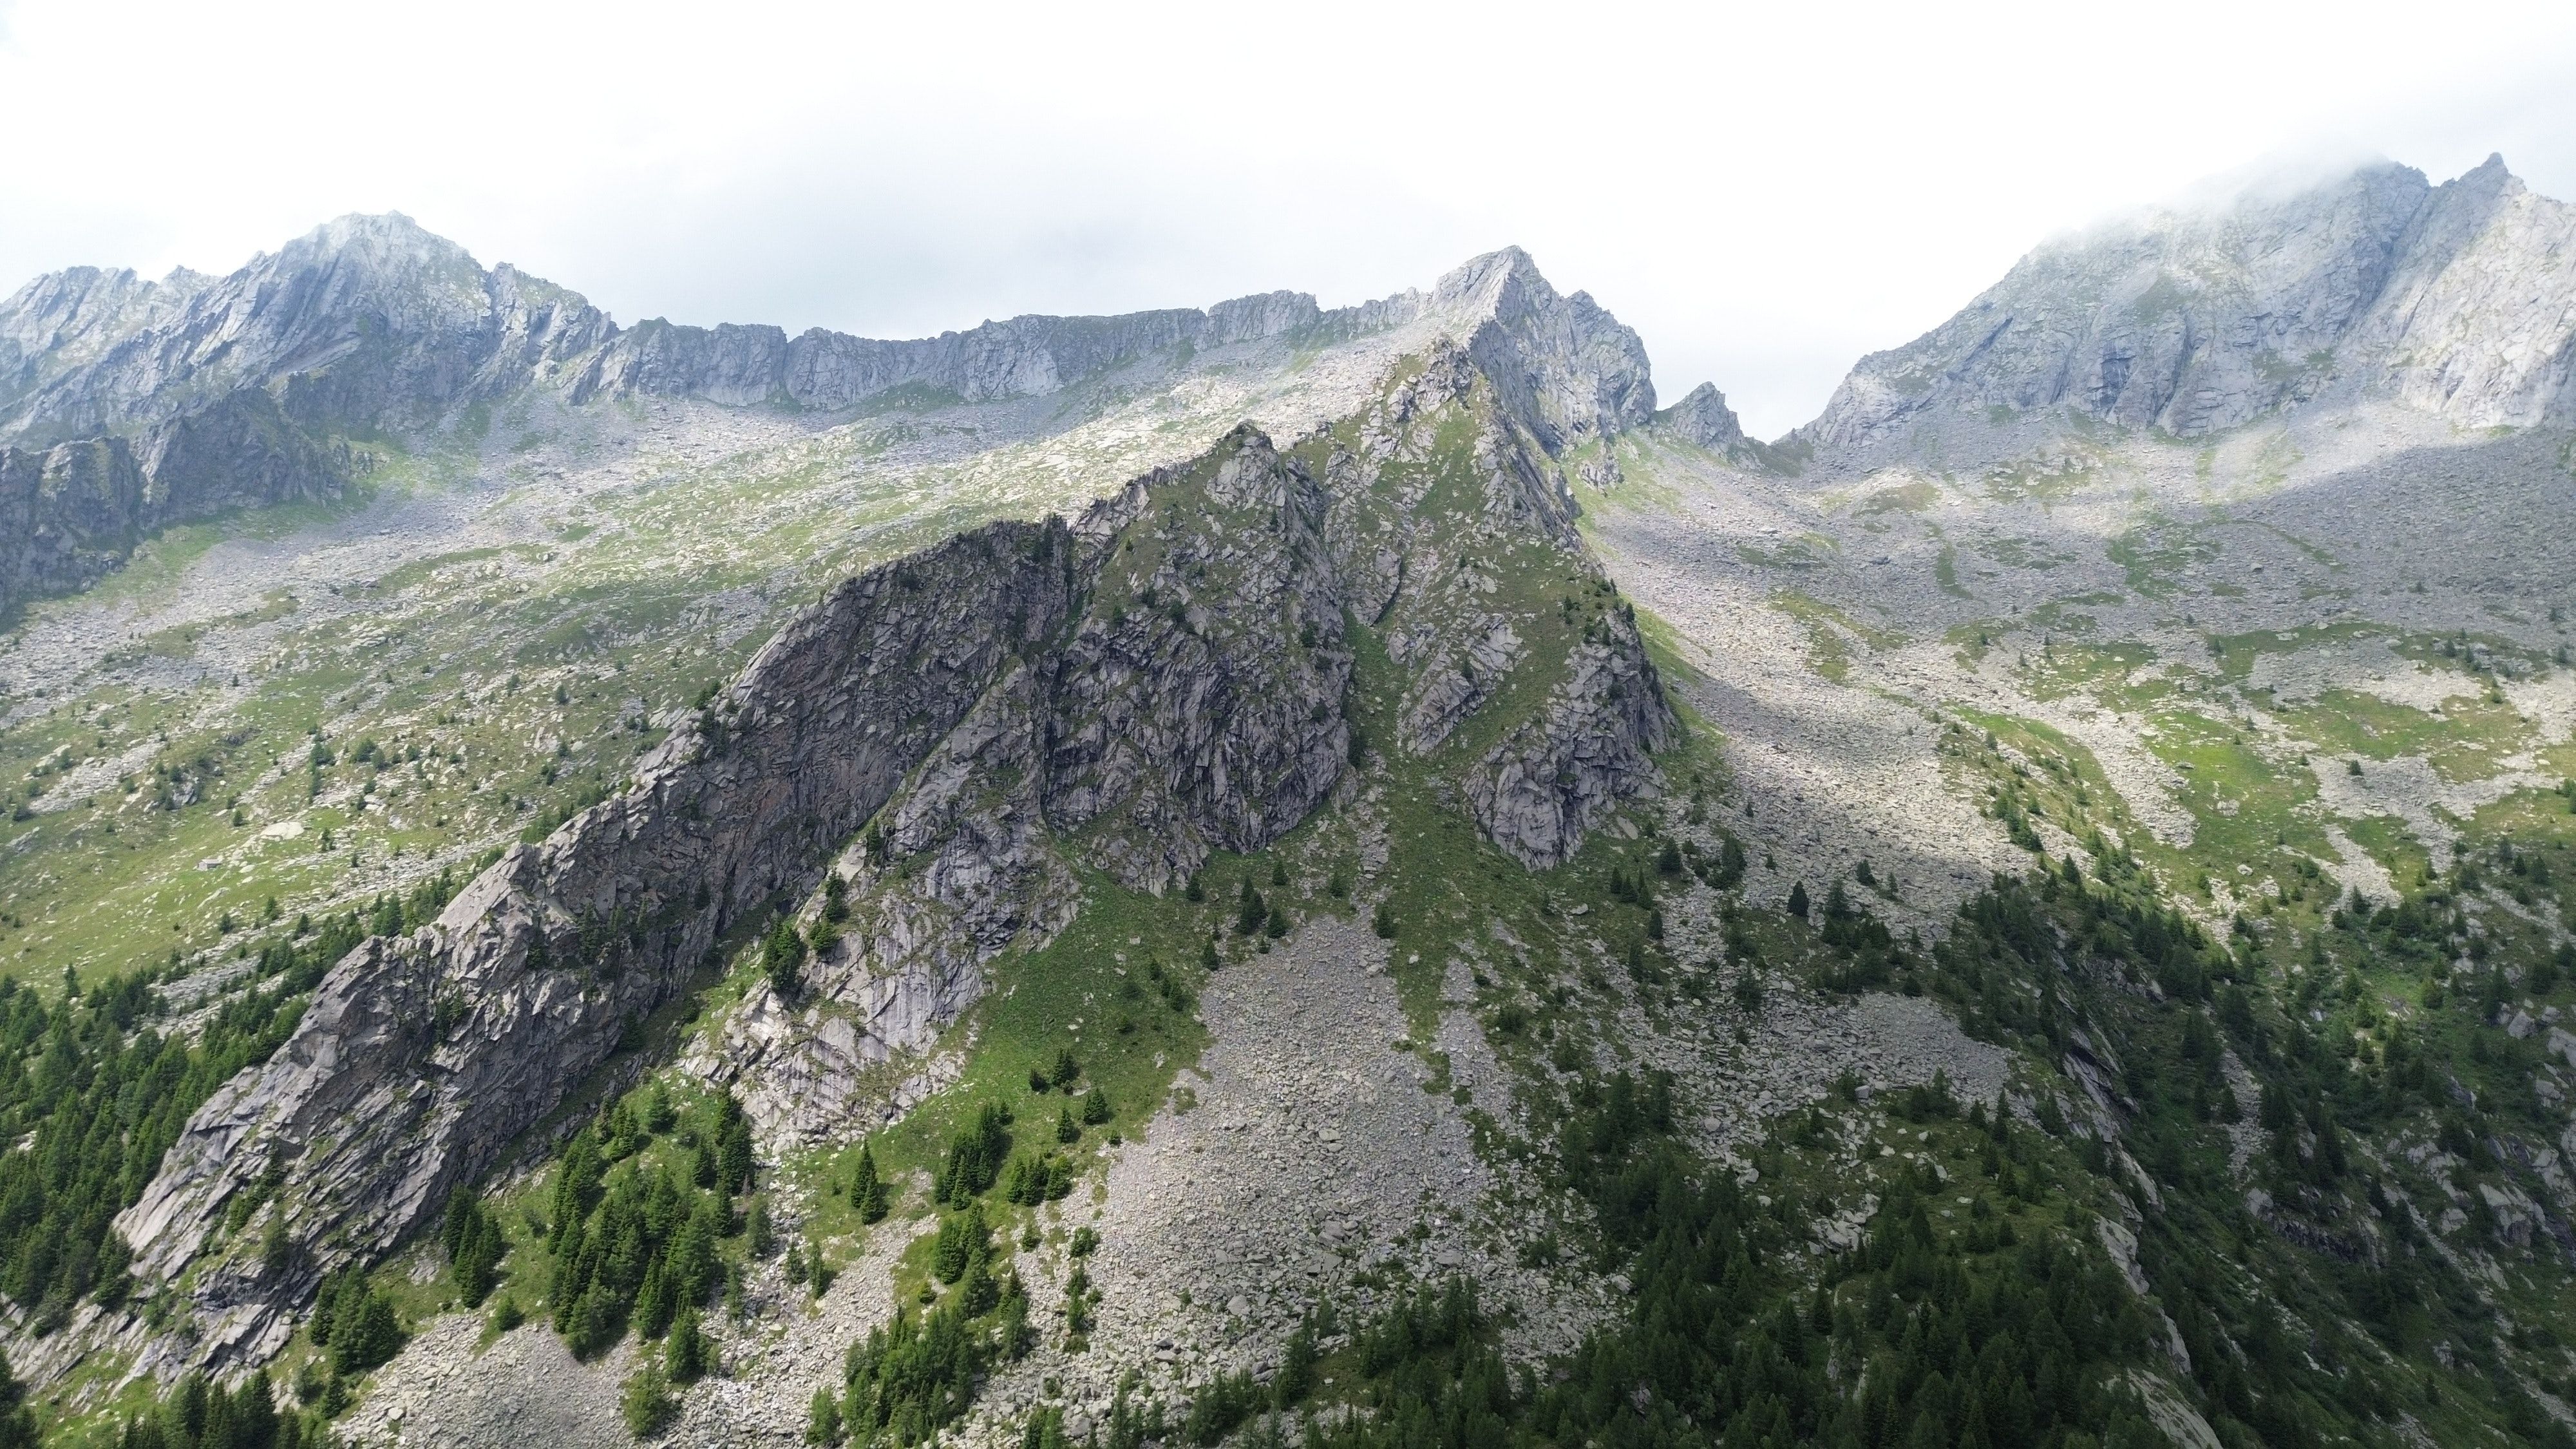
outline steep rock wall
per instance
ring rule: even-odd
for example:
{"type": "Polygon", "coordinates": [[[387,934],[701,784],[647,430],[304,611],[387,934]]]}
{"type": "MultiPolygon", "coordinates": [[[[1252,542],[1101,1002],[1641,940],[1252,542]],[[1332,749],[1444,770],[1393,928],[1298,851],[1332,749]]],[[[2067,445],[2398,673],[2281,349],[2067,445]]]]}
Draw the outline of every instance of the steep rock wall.
{"type": "Polygon", "coordinates": [[[550,1111],[612,1052],[627,1023],[672,998],[736,917],[811,882],[814,865],[884,804],[901,780],[964,718],[1017,653],[1060,627],[1072,600],[1073,541],[1062,522],[994,525],[846,583],[766,645],[731,687],[640,764],[633,784],[532,847],[519,847],[468,886],[433,925],[401,940],[370,939],[330,972],[299,1029],[270,1062],[233,1080],[197,1112],[138,1202],[118,1219],[147,1286],[182,1283],[202,1336],[160,1350],[178,1362],[247,1363],[273,1352],[293,1326],[289,1314],[325,1272],[394,1243],[550,1111]],[[267,1274],[251,1245],[278,1211],[297,1250],[286,1273],[267,1274]],[[228,1203],[269,1177],[278,1203],[228,1237],[220,1229],[228,1203]]]}
{"type": "Polygon", "coordinates": [[[121,562],[141,538],[168,526],[244,507],[338,498],[355,467],[347,448],[316,442],[290,425],[267,393],[249,391],[228,395],[203,411],[155,425],[137,437],[100,437],[38,449],[0,448],[0,599],[0,605],[86,586],[121,562]]]}

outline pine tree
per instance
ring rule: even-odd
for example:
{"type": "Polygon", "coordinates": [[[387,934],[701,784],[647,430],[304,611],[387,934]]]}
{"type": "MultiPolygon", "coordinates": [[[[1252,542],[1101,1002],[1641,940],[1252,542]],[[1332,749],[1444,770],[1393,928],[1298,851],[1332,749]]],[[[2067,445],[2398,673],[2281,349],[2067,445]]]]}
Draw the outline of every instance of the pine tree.
{"type": "Polygon", "coordinates": [[[750,1184],[754,1171],[751,1133],[739,1101],[728,1091],[720,1100],[716,1147],[717,1187],[727,1197],[737,1195],[750,1184]]]}
{"type": "Polygon", "coordinates": [[[1810,909],[1809,897],[1802,881],[1794,882],[1787,903],[1787,909],[1790,914],[1803,920],[1808,917],[1810,909]]]}
{"type": "Polygon", "coordinates": [[[684,1385],[703,1377],[713,1366],[713,1350],[702,1332],[698,1310],[693,1306],[681,1310],[673,1323],[665,1347],[664,1362],[667,1376],[672,1383],[684,1385]]]}
{"type": "Polygon", "coordinates": [[[971,1267],[982,1263],[990,1252],[990,1230],[980,1205],[971,1205],[964,1211],[943,1217],[933,1248],[932,1265],[934,1275],[941,1283],[955,1283],[965,1276],[971,1267]]]}
{"type": "Polygon", "coordinates": [[[1082,1134],[1082,1128],[1076,1121],[1069,1104],[1060,1108],[1058,1121],[1055,1128],[1057,1142],[1069,1144],[1079,1141],[1082,1134]]]}
{"type": "Polygon", "coordinates": [[[354,1271],[343,1277],[339,1303],[333,1317],[328,1345],[332,1370],[341,1377],[354,1377],[388,1361],[401,1349],[403,1337],[391,1302],[354,1271]]]}
{"type": "Polygon", "coordinates": [[[852,1190],[852,1204],[863,1223],[872,1224],[883,1219],[888,1211],[887,1189],[878,1172],[870,1147],[863,1145],[852,1190]]]}
{"type": "Polygon", "coordinates": [[[843,1436],[842,1416],[838,1398],[827,1388],[816,1388],[810,1406],[806,1442],[813,1445],[832,1446],[840,1444],[843,1436]]]}
{"type": "Polygon", "coordinates": [[[1084,1096],[1081,1119],[1084,1124],[1090,1126],[1099,1126],[1112,1120],[1113,1112],[1105,1093],[1096,1086],[1084,1096]]]}
{"type": "Polygon", "coordinates": [[[806,952],[805,941],[797,934],[792,919],[782,916],[762,944],[763,969],[773,991],[782,1002],[794,1003],[801,989],[801,968],[806,952]]]}
{"type": "Polygon", "coordinates": [[[621,1392],[621,1413],[630,1432],[639,1439],[650,1437],[669,1425],[678,1409],[660,1365],[649,1361],[626,1379],[621,1392]]]}

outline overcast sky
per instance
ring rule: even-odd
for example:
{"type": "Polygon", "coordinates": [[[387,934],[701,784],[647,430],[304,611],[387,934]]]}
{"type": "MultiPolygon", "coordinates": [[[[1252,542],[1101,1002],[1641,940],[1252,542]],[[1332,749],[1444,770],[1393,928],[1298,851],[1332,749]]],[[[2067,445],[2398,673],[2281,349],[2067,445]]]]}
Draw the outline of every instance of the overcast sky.
{"type": "Polygon", "coordinates": [[[2040,238],[2244,166],[2387,155],[2445,179],[2498,150],[2538,191],[2576,198],[2576,3],[1997,5],[1231,5],[619,4],[0,1],[0,289],[71,263],[224,271],[335,214],[400,209],[491,263],[507,259],[583,292],[623,320],[760,321],[910,337],[1021,312],[1114,312],[1290,286],[1335,305],[1428,282],[1470,254],[1517,241],[1563,290],[1586,289],[1645,335],[1665,399],[1711,378],[1763,436],[1809,418],[1853,359],[1937,324],[2040,238]]]}

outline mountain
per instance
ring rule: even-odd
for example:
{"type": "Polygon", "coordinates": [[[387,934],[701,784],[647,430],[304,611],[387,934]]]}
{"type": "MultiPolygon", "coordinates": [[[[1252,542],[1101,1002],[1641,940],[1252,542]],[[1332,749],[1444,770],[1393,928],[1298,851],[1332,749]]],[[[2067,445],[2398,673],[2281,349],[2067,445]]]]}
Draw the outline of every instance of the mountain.
{"type": "Polygon", "coordinates": [[[1940,329],[1859,363],[1817,420],[1764,449],[1711,448],[1669,424],[1625,435],[1574,480],[1589,539],[1640,610],[1670,629],[1674,699],[1728,739],[1749,908],[1813,904],[1818,879],[1868,885],[1872,916],[1934,943],[1916,984],[2097,1122],[2089,1160],[2126,1200],[2100,1227],[2198,1424],[2147,1394],[2160,1437],[2179,1443],[2563,1441],[2571,1401],[2554,1299],[2576,1259],[2567,976],[2571,653],[2568,330],[2567,206],[2533,194],[2493,161],[2441,186],[2389,164],[2289,186],[2217,192],[2042,245],[1940,329]]]}
{"type": "MultiPolygon", "coordinates": [[[[658,319],[624,330],[578,295],[505,265],[486,270],[461,248],[399,215],[342,217],[221,279],[180,272],[158,283],[88,267],[38,278],[0,304],[0,504],[19,522],[16,557],[0,556],[0,603],[81,586],[115,565],[138,540],[170,524],[247,506],[335,498],[374,463],[367,439],[419,439],[458,424],[461,411],[542,389],[577,405],[646,395],[843,414],[889,395],[911,405],[1045,396],[1139,358],[1285,338],[1310,347],[1404,325],[1428,314],[1495,317],[1497,327],[1549,325],[1569,347],[1603,329],[1588,300],[1521,295],[1535,272],[1518,252],[1481,260],[1428,296],[1412,293],[1327,313],[1305,294],[1278,292],[1189,309],[1100,318],[1022,317],[917,341],[881,342],[813,328],[792,340],[774,326],[677,327],[658,319]]],[[[1576,396],[1571,374],[1515,376],[1521,404],[1548,427],[1587,431],[1653,404],[1638,353],[1634,395],[1576,396]]]]}
{"type": "Polygon", "coordinates": [[[856,578],[775,637],[740,678],[640,762],[629,788],[495,865],[409,940],[371,942],[335,969],[277,1062],[217,1094],[188,1126],[160,1177],[120,1222],[145,1281],[180,1282],[221,1226],[223,1206],[281,1160],[302,1271],[280,1280],[253,1262],[194,1274],[198,1303],[230,1318],[198,1347],[260,1360],[282,1346],[292,1308],[349,1255],[383,1251],[414,1230],[608,1056],[624,1023],[662,1007],[721,936],[783,889],[807,895],[827,859],[850,885],[849,948],[825,954],[812,1001],[746,1002],[746,1013],[801,1006],[784,1039],[727,1042],[714,1058],[764,1129],[843,1122],[853,1107],[854,1049],[817,1031],[829,1006],[860,1006],[869,1055],[921,1050],[981,992],[984,962],[1062,931],[1085,868],[1153,896],[1174,892],[1217,852],[1258,853],[1322,806],[1353,766],[1345,621],[1366,621],[1402,641],[1406,705],[1394,749],[1436,755],[1501,687],[1530,698],[1454,779],[1481,831],[1504,852],[1543,867],[1570,858],[1587,830],[1653,779],[1648,754],[1673,728],[1639,637],[1614,611],[1576,632],[1568,614],[1477,588],[1506,559],[1589,595],[1598,589],[1533,433],[1513,425],[1506,396],[1460,351],[1445,351],[1372,417],[1385,450],[1426,452],[1443,428],[1469,427],[1489,476],[1428,476],[1317,441],[1301,459],[1247,428],[1190,465],[1142,478],[1071,523],[998,524],[856,578]],[[1442,485],[1470,491],[1426,515],[1422,497],[1442,485]],[[443,1032],[404,1030],[446,1000],[443,1032]],[[873,820],[882,860],[855,843],[873,820]]]}
{"type": "Polygon", "coordinates": [[[1853,454],[2057,407],[2096,421],[2193,438],[2211,436],[2300,405],[2383,396],[2468,428],[2565,423],[2576,408],[2576,277],[2568,257],[2576,209],[2532,193],[2494,158],[2438,188],[2414,169],[2382,163],[2320,185],[2252,189],[2220,206],[2152,211],[2053,242],[2035,252],[1948,322],[1902,348],[1866,357],[1794,443],[1853,454]]]}
{"type": "Polygon", "coordinates": [[[178,339],[216,280],[71,277],[9,415],[93,418],[21,453],[146,451],[155,430],[255,417],[341,474],[340,492],[149,533],[99,582],[24,602],[0,660],[0,755],[24,790],[0,841],[0,1283],[8,1362],[58,1442],[900,1444],[2380,1445],[2574,1439],[2576,748],[2574,420],[2563,411],[2563,210],[2490,165],[2439,187],[2398,166],[2201,196],[2040,248],[1942,330],[1860,364],[1816,424],[1761,444],[1707,384],[1660,408],[1640,338],[1506,248],[1420,291],[1337,312],[1290,293],[1120,319],[1020,319],[918,344],[600,320],[563,292],[547,327],[490,322],[533,287],[389,220],[335,223],[344,253],[233,308],[258,346],[207,344],[147,386],[131,338],[178,339]]]}

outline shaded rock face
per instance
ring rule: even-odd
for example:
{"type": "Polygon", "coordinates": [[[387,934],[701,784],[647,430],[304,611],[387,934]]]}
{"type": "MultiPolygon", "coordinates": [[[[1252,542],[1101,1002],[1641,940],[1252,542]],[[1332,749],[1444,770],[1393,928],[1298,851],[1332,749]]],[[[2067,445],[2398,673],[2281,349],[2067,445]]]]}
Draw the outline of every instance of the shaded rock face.
{"type": "Polygon", "coordinates": [[[1899,444],[1946,419],[2065,407],[2096,421],[2202,437],[2320,398],[2391,398],[2468,426],[2527,425],[2576,415],[2568,378],[2576,360],[2576,208],[2533,195],[2494,159],[2439,188],[2413,169],[2383,163],[2287,194],[2248,193],[2215,208],[2160,211],[2039,248],[1955,317],[1906,347],[1862,359],[1817,420],[1791,436],[1818,449],[1847,451],[1899,444]]]}
{"type": "Polygon", "coordinates": [[[100,437],[38,449],[0,449],[0,605],[37,594],[78,590],[122,562],[140,539],[166,526],[236,508],[289,501],[323,501],[338,497],[351,465],[347,448],[314,441],[287,423],[268,394],[250,391],[229,395],[201,412],[155,425],[137,437],[100,437]]]}

